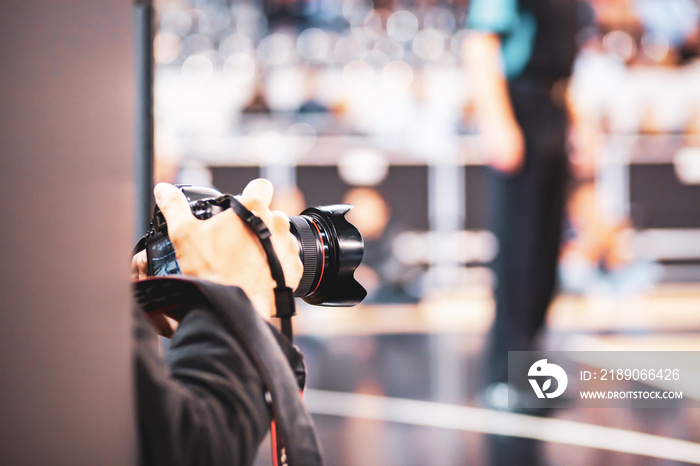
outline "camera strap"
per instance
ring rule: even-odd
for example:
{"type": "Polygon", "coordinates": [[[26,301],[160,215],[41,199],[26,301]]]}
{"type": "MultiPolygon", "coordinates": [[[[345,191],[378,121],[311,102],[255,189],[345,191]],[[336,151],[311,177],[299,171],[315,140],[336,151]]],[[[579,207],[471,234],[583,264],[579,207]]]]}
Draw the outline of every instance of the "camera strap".
{"type": "MultiPolygon", "coordinates": [[[[261,218],[257,216],[243,205],[237,198],[229,194],[218,197],[216,203],[224,210],[229,206],[258,238],[265,252],[272,277],[277,285],[274,290],[276,313],[274,317],[280,318],[281,328],[281,333],[288,338],[290,343],[293,341],[293,334],[291,317],[296,314],[293,290],[286,285],[283,269],[275,252],[271,239],[271,233],[261,218]]],[[[274,465],[287,466],[289,458],[287,444],[287,440],[277,425],[277,420],[273,419],[271,426],[271,436],[274,465]]]]}
{"type": "Polygon", "coordinates": [[[265,252],[272,277],[276,284],[274,291],[276,312],[275,317],[280,318],[281,331],[292,343],[293,339],[292,323],[291,319],[296,313],[293,289],[286,285],[283,269],[275,252],[271,239],[271,233],[261,218],[257,216],[243,205],[237,198],[229,194],[218,197],[216,203],[223,209],[230,207],[258,238],[265,252]]]}

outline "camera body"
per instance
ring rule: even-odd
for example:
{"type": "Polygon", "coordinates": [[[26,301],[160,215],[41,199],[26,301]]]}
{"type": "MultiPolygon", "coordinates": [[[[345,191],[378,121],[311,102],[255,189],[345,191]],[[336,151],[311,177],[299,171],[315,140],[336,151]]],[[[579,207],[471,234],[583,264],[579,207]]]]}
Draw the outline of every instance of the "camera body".
{"type": "MultiPolygon", "coordinates": [[[[295,295],[312,304],[331,306],[352,306],[362,301],[366,295],[366,291],[354,278],[354,271],[362,260],[364,245],[361,235],[357,229],[344,218],[353,206],[347,205],[333,205],[308,208],[299,215],[290,217],[290,230],[299,243],[300,258],[304,267],[303,274],[295,295]]],[[[156,206],[150,227],[145,236],[145,248],[147,252],[148,276],[164,276],[181,273],[173,246],[168,236],[167,223],[160,209],[156,206]]],[[[222,194],[215,189],[185,185],[177,185],[188,200],[193,215],[198,219],[205,220],[223,211],[216,201],[222,194]]]]}
{"type": "MultiPolygon", "coordinates": [[[[148,263],[148,276],[164,276],[181,273],[180,269],[175,256],[175,252],[168,236],[167,224],[161,210],[156,205],[149,230],[146,234],[146,247],[148,263]]],[[[220,208],[213,201],[222,194],[216,190],[209,188],[195,187],[188,185],[176,185],[186,196],[193,214],[198,218],[204,220],[220,212],[220,208]]]]}

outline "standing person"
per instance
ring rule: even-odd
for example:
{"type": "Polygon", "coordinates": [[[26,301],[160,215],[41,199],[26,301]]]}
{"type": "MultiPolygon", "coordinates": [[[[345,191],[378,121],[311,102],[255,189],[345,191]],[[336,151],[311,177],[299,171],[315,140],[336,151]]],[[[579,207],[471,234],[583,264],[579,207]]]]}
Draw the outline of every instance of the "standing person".
{"type": "Polygon", "coordinates": [[[567,178],[569,173],[566,147],[569,121],[566,106],[566,85],[576,53],[576,33],[579,28],[577,0],[472,0],[467,21],[474,32],[465,44],[465,53],[474,85],[476,116],[482,137],[484,151],[492,168],[490,172],[490,188],[492,228],[499,241],[499,252],[494,262],[496,311],[487,350],[488,356],[484,401],[493,408],[508,408],[508,351],[536,350],[535,339],[543,324],[554,290],[567,178]]]}

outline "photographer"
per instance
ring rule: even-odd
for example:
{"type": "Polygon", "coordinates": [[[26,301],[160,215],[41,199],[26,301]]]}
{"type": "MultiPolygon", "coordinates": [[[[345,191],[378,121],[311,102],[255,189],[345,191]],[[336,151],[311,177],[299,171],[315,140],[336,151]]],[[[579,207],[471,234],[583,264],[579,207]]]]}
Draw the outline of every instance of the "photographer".
{"type": "MultiPolygon", "coordinates": [[[[162,316],[153,319],[161,334],[172,337],[166,364],[160,356],[155,333],[141,312],[137,312],[136,379],[138,415],[141,446],[141,461],[145,464],[251,464],[270,423],[270,409],[266,402],[266,387],[251,357],[213,309],[205,303],[190,308],[175,329],[175,322],[162,316]]],[[[236,213],[229,209],[207,220],[195,218],[183,193],[174,186],[161,183],[154,190],[156,201],[167,222],[169,236],[173,244],[182,274],[231,287],[227,310],[233,313],[253,309],[267,321],[275,313],[274,283],[261,242],[236,213]]],[[[248,184],[238,201],[264,221],[271,234],[271,240],[289,286],[293,290],[301,279],[302,269],[297,243],[291,233],[287,215],[268,209],[272,198],[272,184],[260,178],[248,184]]],[[[132,260],[132,274],[135,279],[145,278],[147,273],[145,250],[132,260]]],[[[290,347],[279,335],[275,335],[280,345],[290,347]]]]}

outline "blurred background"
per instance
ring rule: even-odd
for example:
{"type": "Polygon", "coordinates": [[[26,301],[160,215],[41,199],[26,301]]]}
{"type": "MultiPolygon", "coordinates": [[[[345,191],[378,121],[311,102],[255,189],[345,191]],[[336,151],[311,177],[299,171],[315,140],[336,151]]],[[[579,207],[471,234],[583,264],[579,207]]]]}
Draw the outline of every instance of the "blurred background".
{"type": "MultiPolygon", "coordinates": [[[[350,310],[302,306],[296,319],[298,343],[307,356],[310,378],[307,402],[317,421],[329,465],[588,464],[675,464],[682,459],[700,461],[700,400],[685,398],[673,409],[557,409],[546,418],[484,409],[480,395],[483,345],[493,317],[491,262],[499,247],[488,227],[487,170],[474,120],[474,89],[463,49],[471,33],[466,26],[469,0],[400,1],[384,0],[156,0],[155,79],[155,180],[211,186],[237,194],[250,179],[263,176],[275,183],[275,206],[293,216],[310,205],[352,203],[351,219],[366,239],[365,259],[356,276],[370,292],[364,303],[350,310]],[[444,410],[463,413],[464,423],[451,424],[444,410]]],[[[590,122],[597,154],[595,172],[571,183],[559,271],[559,293],[549,312],[542,348],[553,350],[700,351],[700,4],[695,0],[593,0],[579,2],[589,24],[576,36],[580,49],[569,88],[574,108],[590,122]]]]}

